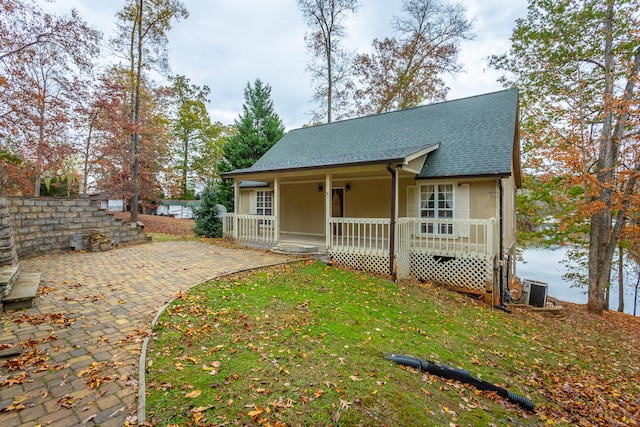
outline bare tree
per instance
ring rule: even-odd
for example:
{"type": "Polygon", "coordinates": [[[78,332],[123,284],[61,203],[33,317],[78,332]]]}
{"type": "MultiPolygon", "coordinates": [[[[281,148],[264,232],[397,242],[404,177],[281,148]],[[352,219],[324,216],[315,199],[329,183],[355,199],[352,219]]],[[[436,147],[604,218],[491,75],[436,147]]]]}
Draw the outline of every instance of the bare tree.
{"type": "Polygon", "coordinates": [[[351,14],[355,14],[359,6],[358,0],[298,0],[298,5],[310,30],[305,39],[312,56],[308,69],[311,73],[315,86],[314,99],[320,103],[322,107],[326,108],[326,116],[327,122],[331,122],[333,113],[343,108],[349,90],[352,86],[350,81],[351,73],[351,55],[340,47],[340,40],[346,33],[345,20],[351,14]]]}
{"type": "Polygon", "coordinates": [[[377,113],[416,106],[426,101],[434,102],[445,99],[448,90],[441,76],[446,73],[458,73],[462,68],[457,60],[460,42],[475,37],[471,32],[471,22],[466,19],[464,6],[460,4],[453,5],[442,4],[437,0],[406,0],[403,6],[404,15],[393,17],[392,24],[398,35],[394,38],[386,38],[382,41],[373,40],[374,53],[357,55],[355,62],[355,74],[360,84],[355,94],[358,115],[377,113]]]}

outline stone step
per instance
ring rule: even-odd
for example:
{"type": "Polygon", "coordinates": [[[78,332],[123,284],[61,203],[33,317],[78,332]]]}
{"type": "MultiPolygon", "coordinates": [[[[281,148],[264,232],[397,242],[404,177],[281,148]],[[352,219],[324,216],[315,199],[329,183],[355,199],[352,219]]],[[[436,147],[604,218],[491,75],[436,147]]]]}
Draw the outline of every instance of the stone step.
{"type": "Polygon", "coordinates": [[[40,283],[42,274],[40,273],[30,273],[26,274],[20,274],[11,290],[2,302],[4,306],[4,311],[25,309],[33,307],[40,283]]]}
{"type": "Polygon", "coordinates": [[[290,243],[280,243],[273,247],[272,251],[276,253],[287,254],[301,255],[316,254],[318,253],[318,246],[290,243]]]}
{"type": "Polygon", "coordinates": [[[3,298],[11,289],[16,281],[19,273],[19,265],[9,266],[0,268],[0,303],[3,298]]]}

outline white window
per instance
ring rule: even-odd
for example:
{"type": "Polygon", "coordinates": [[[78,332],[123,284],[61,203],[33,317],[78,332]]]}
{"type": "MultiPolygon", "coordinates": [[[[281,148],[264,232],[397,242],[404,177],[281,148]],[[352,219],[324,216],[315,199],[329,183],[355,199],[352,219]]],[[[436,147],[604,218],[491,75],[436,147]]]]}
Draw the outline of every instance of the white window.
{"type": "MultiPolygon", "coordinates": [[[[455,210],[454,203],[454,186],[451,182],[446,184],[426,184],[420,186],[420,218],[441,220],[445,219],[453,219],[455,210]]],[[[429,234],[454,235],[454,224],[440,221],[436,221],[433,223],[421,224],[421,232],[429,234]]]]}
{"type": "Polygon", "coordinates": [[[264,191],[260,190],[256,192],[256,215],[271,216],[273,213],[273,191],[264,191]]]}

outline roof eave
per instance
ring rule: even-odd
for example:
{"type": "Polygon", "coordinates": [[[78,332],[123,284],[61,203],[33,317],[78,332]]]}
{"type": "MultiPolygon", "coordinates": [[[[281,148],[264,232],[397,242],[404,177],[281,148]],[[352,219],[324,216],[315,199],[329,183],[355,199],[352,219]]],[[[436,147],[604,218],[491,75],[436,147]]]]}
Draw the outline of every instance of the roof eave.
{"type": "Polygon", "coordinates": [[[475,174],[453,175],[426,176],[416,176],[415,180],[431,180],[454,179],[458,179],[481,178],[503,178],[511,176],[511,172],[497,172],[495,173],[475,174]]]}
{"type": "Polygon", "coordinates": [[[241,176],[278,173],[303,171],[328,169],[343,168],[358,166],[377,165],[384,165],[388,163],[405,163],[405,157],[401,157],[397,158],[359,162],[351,162],[339,164],[335,164],[311,166],[301,167],[258,170],[238,172],[233,171],[221,174],[224,178],[232,178],[241,176]]]}
{"type": "Polygon", "coordinates": [[[239,176],[276,173],[291,172],[326,169],[343,168],[358,166],[379,165],[385,165],[389,163],[397,163],[406,164],[415,159],[438,149],[440,144],[436,143],[428,146],[417,151],[401,157],[388,158],[357,162],[352,162],[336,164],[328,164],[312,166],[307,166],[287,168],[282,168],[258,170],[250,170],[234,171],[223,173],[222,176],[226,178],[231,178],[239,176]]]}

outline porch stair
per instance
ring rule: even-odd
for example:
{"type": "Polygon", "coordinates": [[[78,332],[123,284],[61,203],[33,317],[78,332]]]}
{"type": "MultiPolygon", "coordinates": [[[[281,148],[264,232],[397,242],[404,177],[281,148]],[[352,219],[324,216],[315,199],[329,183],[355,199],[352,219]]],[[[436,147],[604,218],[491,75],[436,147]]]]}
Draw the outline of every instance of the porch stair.
{"type": "Polygon", "coordinates": [[[324,256],[326,253],[319,251],[319,246],[296,243],[286,243],[282,242],[271,248],[271,252],[279,254],[291,255],[306,256],[324,256]]]}
{"type": "Polygon", "coordinates": [[[19,264],[11,267],[0,269],[0,312],[4,311],[25,309],[33,307],[40,283],[42,274],[40,273],[32,273],[26,274],[20,273],[19,264]]]}

